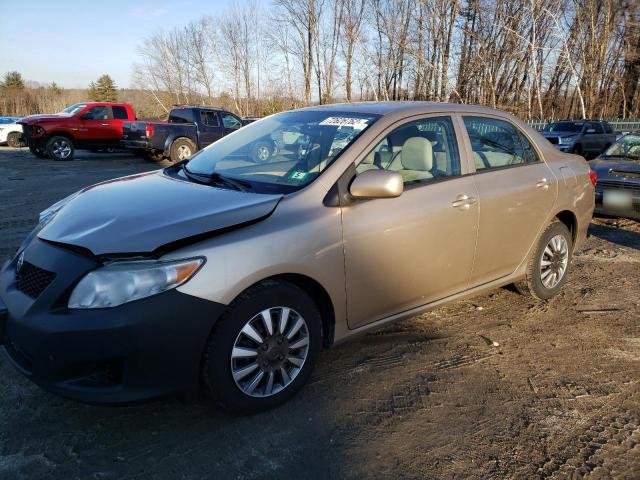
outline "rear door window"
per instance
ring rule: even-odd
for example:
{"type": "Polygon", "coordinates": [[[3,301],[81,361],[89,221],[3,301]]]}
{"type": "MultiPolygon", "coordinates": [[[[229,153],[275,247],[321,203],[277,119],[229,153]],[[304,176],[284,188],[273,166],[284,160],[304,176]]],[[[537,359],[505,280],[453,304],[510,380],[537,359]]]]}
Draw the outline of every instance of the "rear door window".
{"type": "Polygon", "coordinates": [[[588,127],[594,129],[596,134],[600,134],[604,133],[604,131],[602,125],[598,122],[592,122],[588,127]]]}
{"type": "Polygon", "coordinates": [[[529,140],[513,125],[506,121],[485,117],[464,116],[464,121],[471,143],[476,171],[526,164],[539,161],[538,155],[529,140]]]}
{"type": "Polygon", "coordinates": [[[128,119],[128,117],[127,110],[122,106],[113,106],[111,107],[113,115],[113,118],[116,119],[120,120],[120,119],[124,120],[128,119]]]}
{"type": "Polygon", "coordinates": [[[204,125],[212,127],[219,127],[219,122],[217,112],[209,110],[201,110],[200,115],[201,121],[204,125]]]}

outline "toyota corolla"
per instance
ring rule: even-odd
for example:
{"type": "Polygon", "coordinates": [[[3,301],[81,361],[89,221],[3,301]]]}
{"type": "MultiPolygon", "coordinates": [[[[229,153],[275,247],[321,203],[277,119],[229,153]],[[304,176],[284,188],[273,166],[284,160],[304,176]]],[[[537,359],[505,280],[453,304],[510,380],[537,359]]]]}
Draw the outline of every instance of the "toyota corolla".
{"type": "Polygon", "coordinates": [[[232,410],[257,411],[277,405],[298,392],[309,378],[322,348],[457,299],[509,284],[537,298],[548,299],[560,290],[569,276],[573,251],[583,242],[594,207],[594,176],[583,158],[558,151],[539,134],[506,112],[472,106],[428,103],[363,103],[315,107],[281,113],[258,121],[218,141],[187,160],[158,171],[121,178],[90,186],[56,203],[41,214],[39,224],[0,271],[0,342],[11,364],[34,382],[53,393],[85,402],[115,404],[128,403],[202,387],[221,405],[232,410]],[[297,143],[283,144],[268,161],[257,163],[247,157],[252,145],[279,138],[293,130],[308,139],[303,153],[297,143]]]}

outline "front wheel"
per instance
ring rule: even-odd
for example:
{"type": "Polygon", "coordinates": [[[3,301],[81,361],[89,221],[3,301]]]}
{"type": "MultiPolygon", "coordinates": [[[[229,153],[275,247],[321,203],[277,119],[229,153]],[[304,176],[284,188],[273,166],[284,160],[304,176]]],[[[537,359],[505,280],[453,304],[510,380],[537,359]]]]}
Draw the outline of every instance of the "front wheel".
{"type": "Polygon", "coordinates": [[[249,289],[233,302],[227,312],[218,322],[211,335],[204,355],[202,375],[203,382],[211,396],[224,408],[235,411],[254,412],[271,408],[287,400],[299,391],[309,378],[321,349],[322,331],[320,314],[314,302],[304,291],[289,283],[272,281],[263,283],[249,289]]]}
{"type": "Polygon", "coordinates": [[[196,148],[193,142],[186,138],[179,138],[172,143],[170,150],[170,158],[173,163],[188,159],[196,152],[196,148]]]}
{"type": "Polygon", "coordinates": [[[564,224],[557,220],[550,224],[541,236],[535,251],[528,264],[525,278],[514,285],[521,294],[529,294],[540,300],[547,300],[556,294],[566,282],[571,262],[573,245],[571,233],[564,224]]]}
{"type": "Polygon", "coordinates": [[[73,159],[75,151],[75,148],[72,141],[68,138],[63,136],[52,136],[47,143],[47,153],[53,160],[64,161],[73,159]]]}
{"type": "Polygon", "coordinates": [[[15,148],[19,148],[24,146],[24,142],[22,136],[22,134],[18,132],[12,132],[8,134],[7,139],[7,143],[9,147],[15,148]]]}

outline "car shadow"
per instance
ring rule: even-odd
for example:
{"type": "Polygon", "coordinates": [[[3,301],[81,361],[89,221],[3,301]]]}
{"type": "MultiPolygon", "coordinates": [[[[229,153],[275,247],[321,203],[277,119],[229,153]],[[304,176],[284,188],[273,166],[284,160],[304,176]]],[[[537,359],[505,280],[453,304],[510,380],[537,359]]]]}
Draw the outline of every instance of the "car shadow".
{"type": "Polygon", "coordinates": [[[630,226],[638,228],[635,231],[624,227],[628,225],[619,225],[600,223],[591,223],[589,227],[589,234],[601,239],[626,247],[640,250],[640,225],[637,223],[631,223],[630,226]]]}

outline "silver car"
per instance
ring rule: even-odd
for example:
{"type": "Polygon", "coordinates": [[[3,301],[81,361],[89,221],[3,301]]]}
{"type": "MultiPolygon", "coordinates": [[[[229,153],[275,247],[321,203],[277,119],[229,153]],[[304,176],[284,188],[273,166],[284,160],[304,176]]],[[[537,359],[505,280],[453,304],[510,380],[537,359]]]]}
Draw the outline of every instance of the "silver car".
{"type": "Polygon", "coordinates": [[[184,161],[162,170],[113,180],[86,188],[43,211],[39,224],[0,273],[0,341],[14,366],[40,386],[63,396],[94,403],[127,403],[203,386],[219,404],[232,410],[255,411],[275,406],[295,394],[308,381],[321,349],[445,303],[512,283],[522,292],[544,300],[556,294],[568,277],[572,253],[583,242],[594,206],[594,175],[581,157],[556,151],[543,137],[509,114],[491,109],[462,105],[426,103],[362,103],[316,107],[280,113],[250,124],[184,161]],[[303,155],[298,142],[283,142],[267,162],[256,163],[249,158],[254,145],[293,131],[306,138],[303,155]]]}

